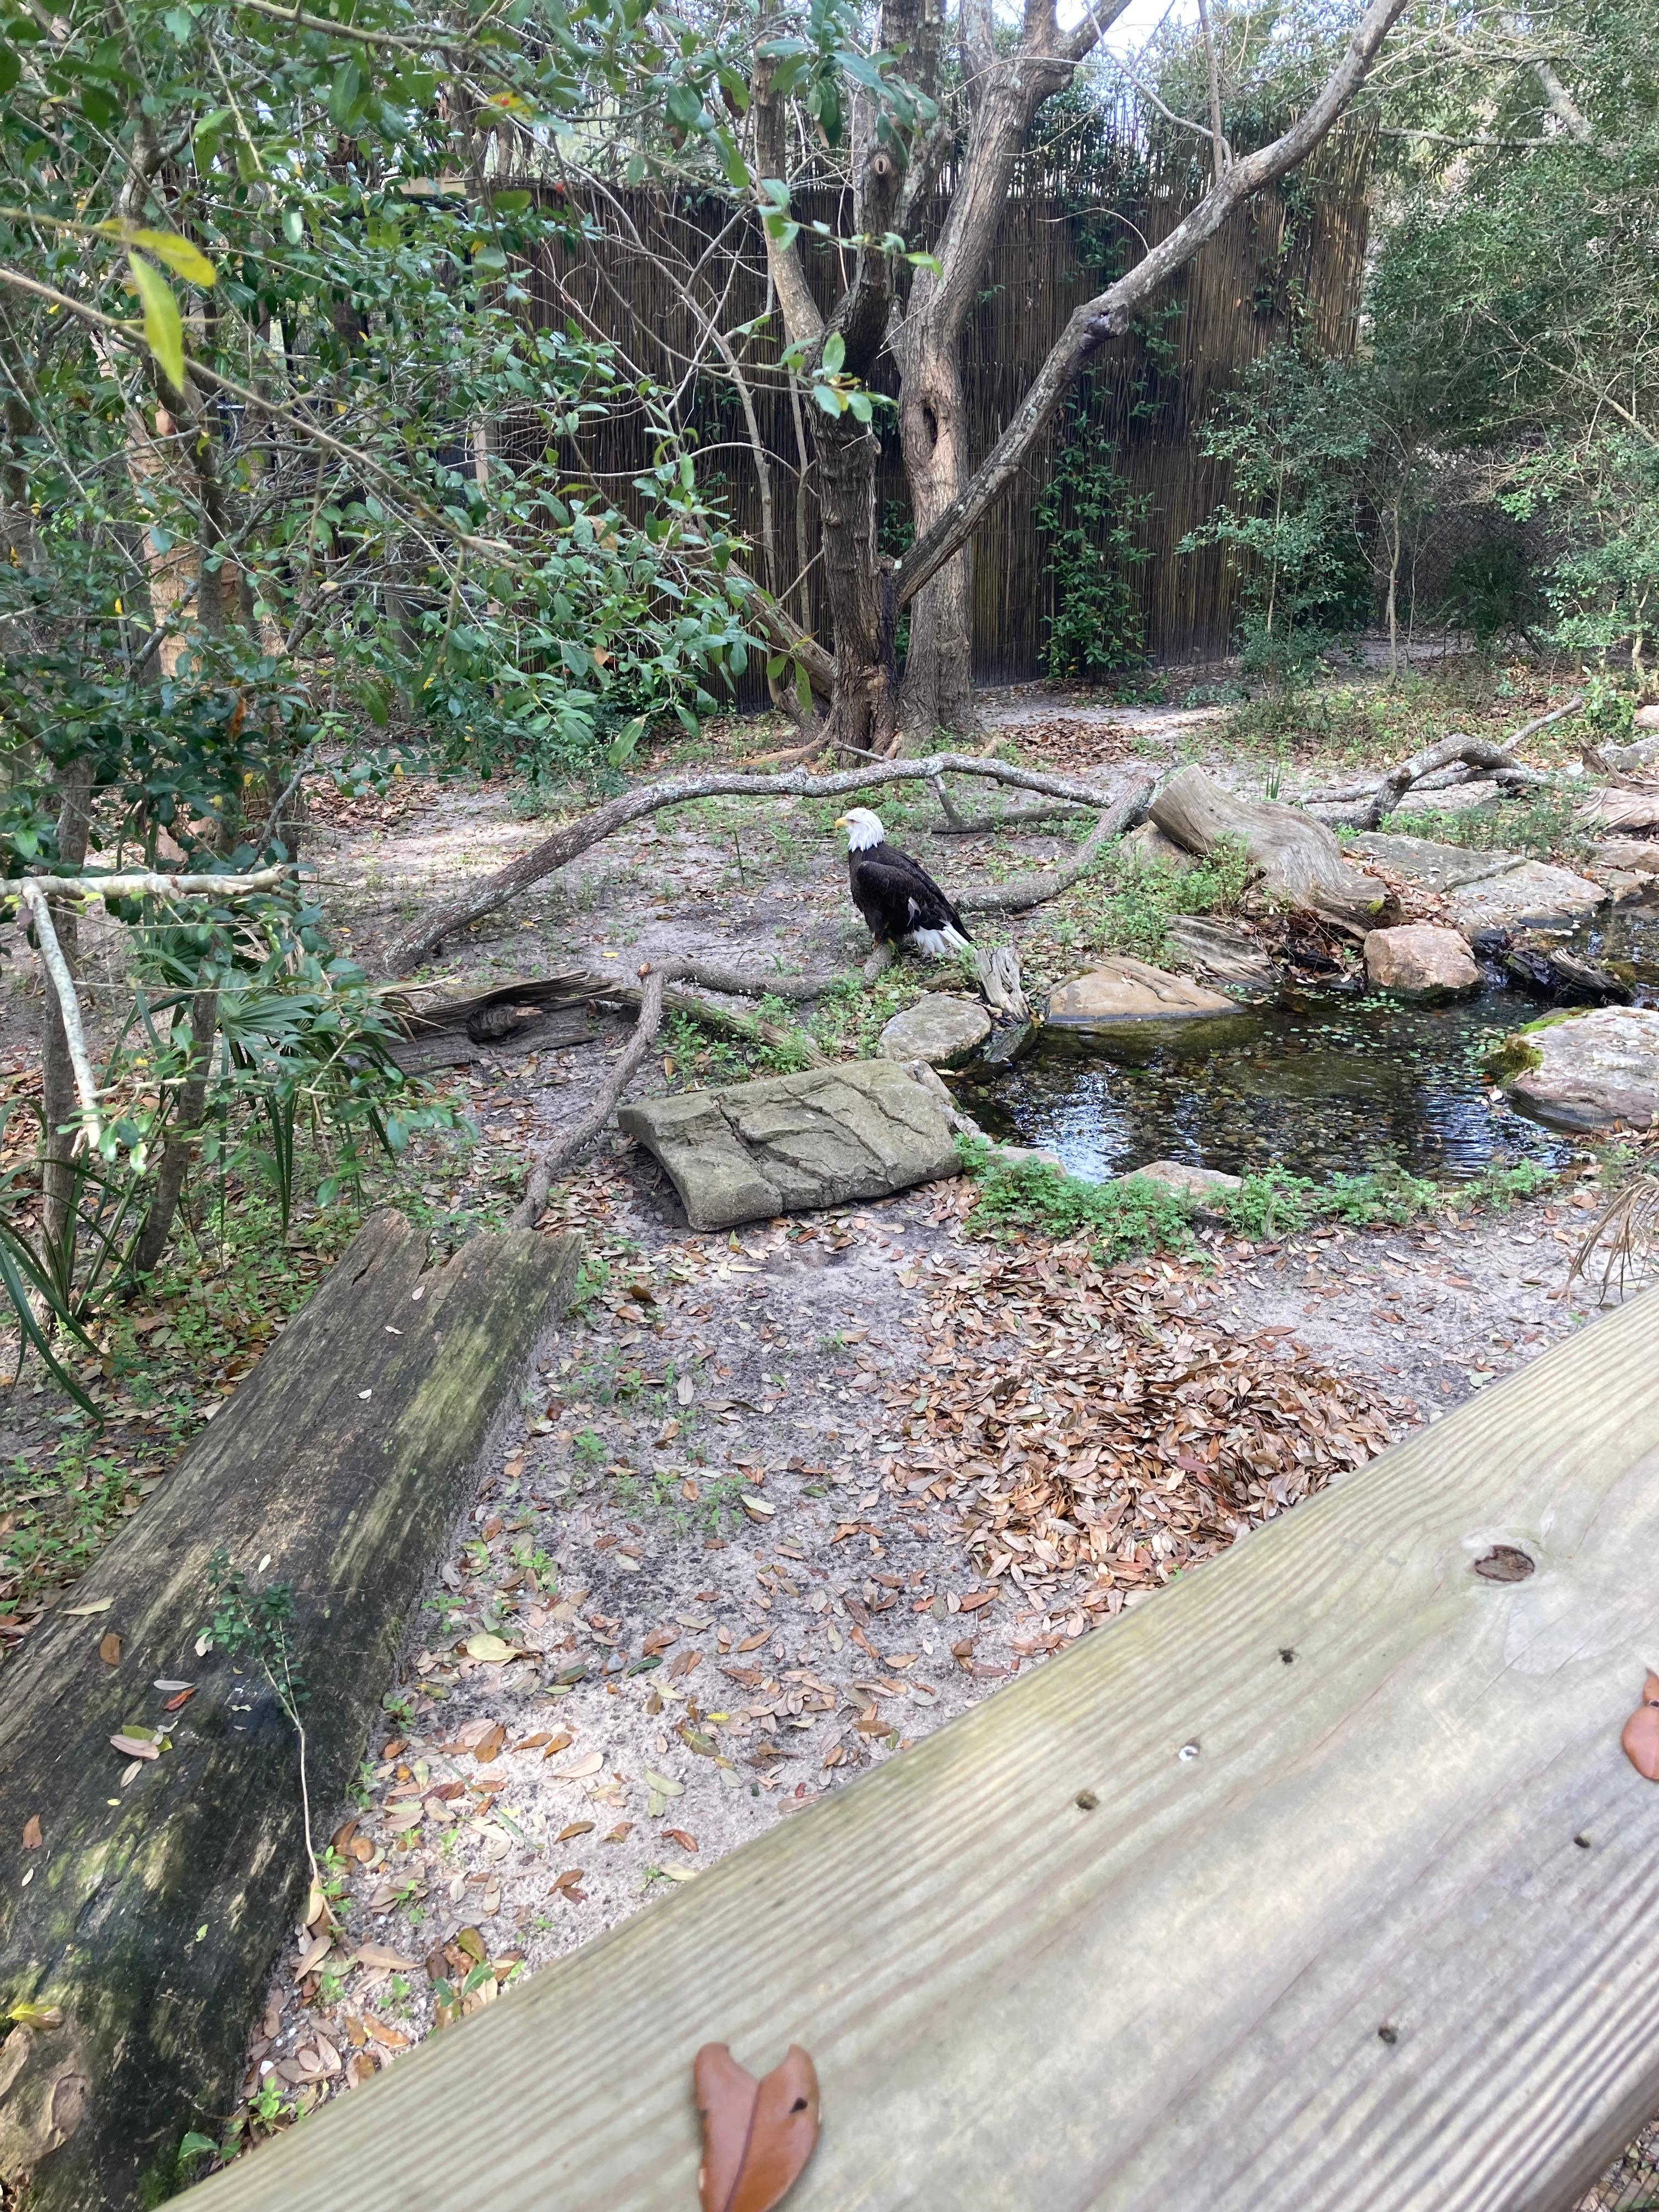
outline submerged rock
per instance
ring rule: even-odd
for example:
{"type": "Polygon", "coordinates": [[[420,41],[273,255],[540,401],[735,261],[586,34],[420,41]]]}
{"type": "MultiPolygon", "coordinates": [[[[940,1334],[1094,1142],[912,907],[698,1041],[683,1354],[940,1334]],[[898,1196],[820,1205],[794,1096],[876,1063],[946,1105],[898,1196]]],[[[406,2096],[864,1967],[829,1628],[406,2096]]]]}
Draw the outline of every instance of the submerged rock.
{"type": "Polygon", "coordinates": [[[928,994],[892,1018],[881,1030],[879,1049],[882,1058],[903,1063],[919,1060],[937,1066],[958,1066],[970,1059],[990,1035],[992,1024],[987,1011],[976,1001],[943,994],[928,994]]]}
{"type": "Polygon", "coordinates": [[[656,1156],[673,1182],[694,1229],[719,1229],[783,1213],[885,1196],[958,1171],[950,1108],[890,1060],[831,1066],[625,1106],[617,1116],[621,1128],[656,1156]]]}
{"type": "Polygon", "coordinates": [[[1237,1013],[1236,1002],[1185,976],[1176,975],[1127,956],[1115,956],[1050,992],[1046,1017],[1051,1027],[1086,1028],[1134,1021],[1188,1019],[1237,1013]]]}
{"type": "Polygon", "coordinates": [[[1432,1003],[1468,995],[1480,988],[1480,975],[1465,939],[1457,931],[1426,922],[1370,932],[1364,939],[1364,952],[1367,980],[1371,988],[1402,999],[1432,1003]]]}
{"type": "Polygon", "coordinates": [[[1504,1086],[1522,1109],[1551,1127],[1576,1131],[1606,1129],[1616,1122],[1644,1128],[1659,1115],[1659,1011],[1620,1007],[1606,1007],[1548,1018],[1506,1040],[1504,1086]]]}

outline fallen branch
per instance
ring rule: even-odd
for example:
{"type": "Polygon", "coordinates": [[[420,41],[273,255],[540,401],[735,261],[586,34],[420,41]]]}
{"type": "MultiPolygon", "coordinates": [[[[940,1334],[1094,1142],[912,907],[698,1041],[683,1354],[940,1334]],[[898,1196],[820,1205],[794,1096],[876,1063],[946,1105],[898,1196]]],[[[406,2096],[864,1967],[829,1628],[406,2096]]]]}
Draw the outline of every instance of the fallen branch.
{"type": "Polygon", "coordinates": [[[58,1000],[76,1093],[85,1120],[72,1142],[71,1155],[90,1146],[99,1115],[98,1089],[91,1066],[82,1013],[73,980],[53,927],[45,884],[39,879],[27,879],[18,886],[19,897],[33,921],[42,962],[58,1000]]]}
{"type": "Polygon", "coordinates": [[[242,895],[280,888],[289,872],[285,866],[275,866],[245,875],[170,873],[145,870],[124,871],[106,875],[83,874],[74,876],[33,875],[3,887],[3,891],[25,896],[31,886],[51,896],[124,897],[147,896],[161,897],[242,895]]]}
{"type": "Polygon", "coordinates": [[[1523,724],[1499,744],[1457,732],[1420,750],[1374,783],[1359,783],[1310,795],[1302,805],[1318,818],[1337,825],[1371,830],[1396,808],[1408,788],[1426,783],[1453,765],[1486,771],[1508,788],[1528,788],[1547,784],[1548,779],[1515,763],[1513,751],[1524,739],[1547,726],[1578,711],[1583,699],[1578,694],[1567,702],[1523,724]]]}
{"type": "Polygon", "coordinates": [[[552,1182],[605,1127],[645,1060],[662,1023],[665,986],[694,963],[669,960],[659,967],[641,966],[639,1012],[634,1032],[588,1110],[575,1125],[543,1150],[534,1162],[523,1199],[510,1218],[509,1228],[533,1229],[545,1208],[552,1182]]]}
{"type": "Polygon", "coordinates": [[[1123,835],[1144,817],[1157,786],[1152,781],[1140,785],[1104,811],[1073,861],[1054,870],[1036,872],[1000,884],[965,890],[954,899],[959,912],[975,913],[1020,913],[1059,896],[1089,872],[1097,863],[1104,845],[1123,835]]]}
{"type": "Polygon", "coordinates": [[[974,775],[1091,807],[1110,807],[1109,794],[1073,779],[970,755],[947,754],[902,761],[880,762],[815,777],[799,769],[772,776],[725,770],[642,785],[583,814],[489,878],[476,890],[433,908],[386,954],[392,973],[407,973],[433,954],[447,938],[500,910],[520,893],[635,820],[697,799],[718,796],[836,798],[885,783],[908,781],[936,783],[946,772],[974,775]]]}

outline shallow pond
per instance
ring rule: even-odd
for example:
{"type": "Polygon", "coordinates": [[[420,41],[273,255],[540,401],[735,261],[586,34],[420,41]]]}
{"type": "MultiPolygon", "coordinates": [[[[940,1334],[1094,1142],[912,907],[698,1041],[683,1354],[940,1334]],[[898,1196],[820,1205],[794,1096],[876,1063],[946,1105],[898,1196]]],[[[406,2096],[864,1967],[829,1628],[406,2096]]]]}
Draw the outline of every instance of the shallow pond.
{"type": "MultiPolygon", "coordinates": [[[[1073,1174],[1100,1180],[1158,1158],[1245,1174],[1279,1163],[1291,1172],[1318,1177],[1394,1163],[1439,1181],[1467,1180],[1491,1164],[1561,1160],[1578,1146],[1492,1098],[1479,1070],[1485,1042],[1547,1011],[1534,997],[1505,984],[1497,967],[1483,963],[1486,981],[1477,997],[1443,1007],[1415,1008],[1331,993],[1206,1021],[1125,1025],[1108,1034],[1044,1030],[1017,1064],[964,1091],[963,1103],[994,1136],[1053,1152],[1073,1174]]],[[[1659,1006],[1659,915],[1620,916],[1557,939],[1587,958],[1632,963],[1639,1005],[1659,1006]]]]}

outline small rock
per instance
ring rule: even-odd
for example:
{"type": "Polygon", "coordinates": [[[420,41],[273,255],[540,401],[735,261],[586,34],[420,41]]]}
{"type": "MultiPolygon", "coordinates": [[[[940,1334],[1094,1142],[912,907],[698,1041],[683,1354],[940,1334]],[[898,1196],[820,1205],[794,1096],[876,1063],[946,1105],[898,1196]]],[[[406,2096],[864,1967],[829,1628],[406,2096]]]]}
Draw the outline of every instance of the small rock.
{"type": "Polygon", "coordinates": [[[958,1066],[969,1060],[990,1034],[992,1024],[983,1006],[974,1001],[941,993],[925,995],[887,1022],[880,1035],[879,1048],[882,1057],[902,1063],[921,1060],[935,1066],[958,1066]]]}
{"type": "Polygon", "coordinates": [[[1242,1188],[1242,1177],[1176,1161],[1158,1160],[1134,1170],[1133,1177],[1157,1182],[1179,1195],[1190,1200],[1198,1212],[1210,1211],[1209,1201],[1242,1188]]]}
{"type": "Polygon", "coordinates": [[[1158,863],[1184,874],[1201,865],[1199,857],[1176,842],[1149,819],[1123,838],[1121,850],[1143,863],[1158,863]]]}
{"type": "Polygon", "coordinates": [[[1184,1019],[1237,1013],[1235,1002],[1185,976],[1175,975],[1124,955],[1104,960],[1095,969],[1057,988],[1049,995],[1046,1017],[1049,1026],[1085,1028],[1130,1021],[1184,1019]]]}
{"type": "Polygon", "coordinates": [[[1370,932],[1363,941],[1367,981],[1372,989],[1406,1000],[1433,1003],[1474,994],[1480,987],[1480,975],[1464,938],[1456,931],[1425,922],[1370,932]]]}
{"type": "Polygon", "coordinates": [[[1644,731],[1659,731],[1659,702],[1645,705],[1637,709],[1633,717],[1633,726],[1644,731]]]}
{"type": "Polygon", "coordinates": [[[1590,1012],[1553,1018],[1514,1034],[1508,1042],[1510,1064],[1504,1085],[1523,1111],[1551,1126],[1571,1130],[1601,1130],[1618,1121],[1644,1129],[1659,1113],[1659,1011],[1604,1006],[1590,1012]]]}

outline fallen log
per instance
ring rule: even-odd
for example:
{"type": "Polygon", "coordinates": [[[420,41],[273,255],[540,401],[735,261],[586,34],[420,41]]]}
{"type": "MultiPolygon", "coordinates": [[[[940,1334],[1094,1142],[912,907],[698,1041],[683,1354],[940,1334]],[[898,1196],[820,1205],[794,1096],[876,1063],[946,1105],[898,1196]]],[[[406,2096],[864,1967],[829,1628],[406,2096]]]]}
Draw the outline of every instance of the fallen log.
{"type": "Polygon", "coordinates": [[[1150,780],[1132,788],[1102,813],[1091,832],[1071,860],[1050,870],[1036,871],[1000,884],[963,889],[953,902],[963,914],[1002,914],[1024,911],[1059,896],[1097,866],[1105,844],[1121,836],[1145,817],[1154,792],[1155,785],[1150,780]]]}
{"type": "Polygon", "coordinates": [[[1365,781],[1309,795],[1302,804],[1319,818],[1334,825],[1373,830],[1398,806],[1407,790],[1419,786],[1432,788],[1466,779],[1449,769],[1492,774],[1503,787],[1514,791],[1548,785],[1552,779],[1520,766],[1512,756],[1524,738],[1581,709],[1583,696],[1576,694],[1562,705],[1529,720],[1498,744],[1456,732],[1422,750],[1375,783],[1365,781]]]}
{"type": "Polygon", "coordinates": [[[236,2105],[250,2027],[310,1880],[295,1728],[277,1692],[253,1663],[198,1647],[210,1614],[210,1560],[222,1548],[257,1587],[292,1591],[289,1650],[310,1691],[302,1705],[306,1787],[320,1823],[345,1797],[422,1594],[539,1338],[568,1302],[577,1242],[512,1233],[472,1238],[442,1267],[423,1272],[424,1237],[389,1212],[367,1224],[321,1287],[159,1490],[9,1668],[0,1727],[0,2023],[15,2022],[0,2047],[0,2198],[26,2191],[31,2212],[127,2212],[173,2193],[184,2132],[216,2132],[236,2105]]]}
{"type": "Polygon", "coordinates": [[[1249,800],[1227,791],[1201,769],[1191,765],[1176,772],[1158,791],[1150,807],[1151,818],[1160,830],[1189,851],[1206,856],[1224,840],[1241,845],[1268,891],[1358,936],[1376,925],[1389,897],[1383,884],[1345,862],[1333,830],[1299,809],[1271,802],[1249,800]]]}

